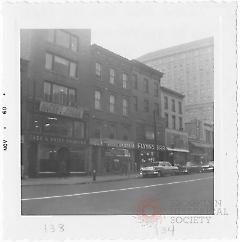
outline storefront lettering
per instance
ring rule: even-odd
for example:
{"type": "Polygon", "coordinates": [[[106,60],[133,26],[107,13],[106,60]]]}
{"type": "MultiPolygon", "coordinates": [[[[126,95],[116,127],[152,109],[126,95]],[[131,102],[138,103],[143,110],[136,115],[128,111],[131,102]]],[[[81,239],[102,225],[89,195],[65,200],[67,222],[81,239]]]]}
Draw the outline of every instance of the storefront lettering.
{"type": "Polygon", "coordinates": [[[81,108],[76,108],[68,106],[63,106],[58,104],[50,103],[42,101],[41,101],[39,110],[42,112],[44,112],[56,114],[60,115],[65,116],[76,118],[83,118],[83,109],[81,108]]]}
{"type": "MultiPolygon", "coordinates": [[[[154,150],[155,148],[154,144],[149,144],[141,143],[137,143],[137,148],[140,149],[154,150]]],[[[157,150],[164,150],[165,148],[165,147],[161,145],[157,145],[157,150]]]]}

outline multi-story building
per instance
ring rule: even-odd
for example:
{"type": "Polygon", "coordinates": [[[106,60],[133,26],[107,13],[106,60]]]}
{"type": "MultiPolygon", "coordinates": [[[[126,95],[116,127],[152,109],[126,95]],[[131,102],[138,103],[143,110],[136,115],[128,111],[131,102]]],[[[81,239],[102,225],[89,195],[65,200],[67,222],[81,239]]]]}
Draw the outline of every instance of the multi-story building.
{"type": "Polygon", "coordinates": [[[214,128],[212,124],[195,119],[185,124],[186,130],[189,136],[189,147],[190,153],[189,160],[194,162],[213,161],[214,159],[214,128]]]}
{"type": "Polygon", "coordinates": [[[212,37],[204,39],[156,51],[145,55],[139,58],[140,61],[164,73],[162,81],[162,86],[172,89],[185,95],[185,107],[186,121],[190,121],[194,119],[204,120],[213,123],[214,93],[214,42],[212,37]]]}
{"type": "Polygon", "coordinates": [[[89,107],[91,116],[89,125],[90,129],[89,133],[91,152],[91,160],[92,168],[97,170],[100,173],[116,173],[121,172],[126,169],[126,165],[130,165],[129,169],[134,169],[135,143],[134,121],[132,116],[131,89],[131,79],[132,71],[131,62],[127,59],[120,56],[95,44],[91,46],[90,65],[90,74],[88,80],[88,84],[91,91],[89,102],[89,107]],[[128,164],[126,164],[126,160],[123,160],[124,152],[127,152],[126,156],[128,156],[128,164]]]}
{"type": "Polygon", "coordinates": [[[86,83],[87,68],[87,64],[85,60],[88,55],[88,51],[90,44],[90,30],[21,30],[21,65],[24,69],[21,74],[22,124],[22,162],[24,165],[25,174],[32,176],[49,173],[62,173],[67,170],[71,172],[82,172],[88,169],[88,160],[87,137],[88,111],[86,107],[87,100],[89,95],[86,83]],[[23,64],[27,62],[28,68],[23,64]]]}
{"type": "Polygon", "coordinates": [[[132,114],[135,121],[136,131],[136,159],[138,167],[141,165],[141,162],[153,161],[157,159],[164,160],[168,153],[165,146],[165,124],[161,114],[161,101],[160,82],[163,74],[160,72],[140,62],[133,60],[132,63],[133,68],[132,75],[132,114]]]}
{"type": "Polygon", "coordinates": [[[185,121],[185,114],[184,95],[173,90],[169,89],[165,87],[161,87],[161,95],[162,115],[165,119],[165,143],[167,148],[170,152],[170,160],[172,159],[176,163],[183,163],[187,161],[189,151],[188,146],[188,135],[185,131],[184,125],[185,121]]]}

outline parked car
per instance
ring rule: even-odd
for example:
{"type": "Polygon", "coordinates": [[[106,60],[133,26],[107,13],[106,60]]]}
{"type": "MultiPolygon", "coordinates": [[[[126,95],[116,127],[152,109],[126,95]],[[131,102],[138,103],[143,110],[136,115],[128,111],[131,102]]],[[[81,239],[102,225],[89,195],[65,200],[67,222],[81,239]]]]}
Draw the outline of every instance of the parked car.
{"type": "Polygon", "coordinates": [[[208,162],[204,164],[203,163],[201,170],[201,172],[213,172],[214,171],[214,167],[212,163],[208,162]]]}
{"type": "Polygon", "coordinates": [[[186,167],[188,172],[186,173],[201,173],[202,171],[202,165],[197,163],[189,162],[187,162],[186,167]]]}
{"type": "Polygon", "coordinates": [[[159,161],[155,162],[152,162],[147,164],[142,167],[140,171],[140,175],[142,175],[142,177],[152,176],[156,176],[173,175],[178,174],[178,167],[174,166],[173,166],[167,161],[159,161]]]}
{"type": "Polygon", "coordinates": [[[178,169],[178,173],[177,174],[179,175],[184,174],[188,174],[188,170],[186,166],[186,165],[176,163],[174,166],[176,166],[178,169]]]}

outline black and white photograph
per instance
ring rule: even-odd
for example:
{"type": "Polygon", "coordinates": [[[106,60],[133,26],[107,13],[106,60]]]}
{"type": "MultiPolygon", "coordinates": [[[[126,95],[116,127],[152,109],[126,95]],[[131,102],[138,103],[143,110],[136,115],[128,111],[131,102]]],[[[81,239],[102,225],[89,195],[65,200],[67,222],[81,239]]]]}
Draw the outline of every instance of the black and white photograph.
{"type": "MultiPolygon", "coordinates": [[[[44,233],[48,239],[60,238],[73,223],[70,238],[81,238],[76,221],[87,234],[93,224],[101,226],[94,233],[98,239],[103,237],[112,238],[135,238],[136,231],[141,230],[142,238],[201,238],[234,237],[236,229],[237,175],[236,144],[236,29],[235,2],[226,4],[206,2],[184,3],[146,3],[126,3],[111,3],[28,4],[4,5],[4,43],[8,43],[8,48],[2,47],[4,56],[9,48],[9,56],[3,66],[3,75],[9,62],[9,67],[2,93],[2,119],[4,167],[5,214],[10,213],[12,218],[17,214],[15,223],[32,225],[31,239],[44,233]],[[220,232],[223,219],[229,223],[228,230],[220,232]],[[11,196],[16,205],[10,208],[9,204],[11,196]],[[123,224],[128,228],[123,236],[123,224]],[[131,234],[131,223],[135,232],[131,234]],[[37,222],[39,229],[33,226],[37,222]],[[192,234],[186,233],[193,229],[192,234]]],[[[21,238],[28,238],[21,229],[21,238]]],[[[6,226],[10,226],[10,219],[6,226]]]]}

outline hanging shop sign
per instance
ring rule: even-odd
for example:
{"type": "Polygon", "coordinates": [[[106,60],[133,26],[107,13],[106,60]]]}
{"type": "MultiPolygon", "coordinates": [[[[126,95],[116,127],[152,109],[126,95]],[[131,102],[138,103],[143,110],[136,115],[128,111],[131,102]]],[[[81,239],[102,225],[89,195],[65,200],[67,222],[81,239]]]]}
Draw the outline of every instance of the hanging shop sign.
{"type": "Polygon", "coordinates": [[[89,142],[91,145],[102,146],[110,147],[121,148],[125,148],[134,149],[135,147],[134,142],[128,141],[123,141],[119,140],[109,139],[103,138],[105,139],[100,139],[90,138],[89,142]]]}
{"type": "Polygon", "coordinates": [[[78,108],[56,104],[43,101],[41,101],[39,111],[64,116],[75,118],[79,118],[82,119],[83,117],[83,112],[84,112],[83,108],[78,108]]]}
{"type": "MultiPolygon", "coordinates": [[[[137,143],[137,149],[143,149],[154,150],[155,148],[154,144],[141,143],[137,143]]],[[[162,145],[157,145],[157,150],[166,150],[166,147],[162,145]]]]}
{"type": "Polygon", "coordinates": [[[67,144],[75,144],[77,145],[86,144],[86,140],[79,140],[67,138],[61,137],[50,136],[40,135],[31,134],[30,136],[29,134],[29,140],[34,141],[50,143],[54,143],[67,144]]]}

